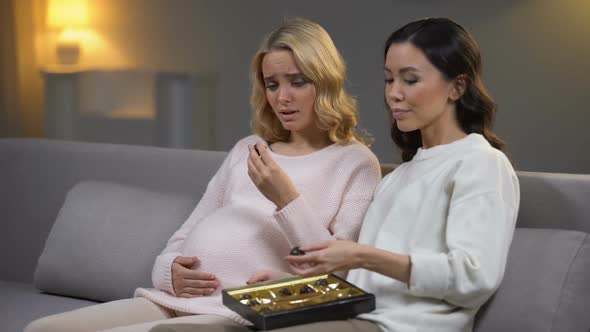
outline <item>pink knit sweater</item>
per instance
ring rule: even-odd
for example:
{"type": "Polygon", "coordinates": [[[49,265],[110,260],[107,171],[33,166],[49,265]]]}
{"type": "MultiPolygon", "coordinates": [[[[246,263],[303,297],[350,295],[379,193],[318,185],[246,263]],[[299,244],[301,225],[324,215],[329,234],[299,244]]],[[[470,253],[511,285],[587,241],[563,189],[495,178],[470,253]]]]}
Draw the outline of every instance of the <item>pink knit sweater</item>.
{"type": "Polygon", "coordinates": [[[220,289],[241,286],[258,270],[289,271],[284,259],[293,246],[303,246],[334,238],[357,240],[363,217],[372,199],[374,190],[381,178],[378,160],[367,147],[357,142],[346,145],[334,144],[323,149],[303,156],[284,156],[271,152],[274,159],[290,177],[301,195],[280,211],[276,211],[276,206],[262,195],[247,174],[248,145],[263,141],[260,137],[253,135],[240,140],[230,152],[220,168],[209,184],[203,198],[181,228],[173,234],[162,253],[157,257],[153,268],[152,279],[156,289],[137,288],[135,294],[177,311],[199,314],[214,314],[224,316],[242,324],[249,324],[245,319],[222,305],[220,289]],[[187,299],[174,296],[171,280],[171,265],[176,256],[197,256],[201,262],[196,268],[215,274],[221,285],[213,295],[187,299]]]}

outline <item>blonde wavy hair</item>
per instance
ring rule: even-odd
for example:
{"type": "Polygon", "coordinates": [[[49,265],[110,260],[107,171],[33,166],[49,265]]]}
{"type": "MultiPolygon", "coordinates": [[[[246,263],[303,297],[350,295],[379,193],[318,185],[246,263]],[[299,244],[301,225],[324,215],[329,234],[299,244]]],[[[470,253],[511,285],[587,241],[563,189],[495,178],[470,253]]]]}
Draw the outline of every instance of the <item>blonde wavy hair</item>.
{"type": "Polygon", "coordinates": [[[284,128],[274,113],[266,97],[264,80],[262,73],[262,61],[265,55],[272,51],[279,50],[287,50],[292,53],[296,63],[303,75],[313,83],[316,89],[316,99],[314,103],[314,109],[317,117],[316,124],[320,129],[326,131],[331,141],[341,144],[346,144],[355,139],[360,142],[367,144],[367,139],[355,132],[358,122],[358,116],[357,103],[355,98],[346,93],[344,86],[346,79],[346,66],[342,57],[336,48],[328,33],[318,24],[310,20],[302,18],[292,18],[287,20],[280,26],[266,37],[253,59],[251,69],[251,76],[252,90],[250,101],[254,114],[252,126],[255,133],[268,142],[288,141],[290,132],[284,128]]]}

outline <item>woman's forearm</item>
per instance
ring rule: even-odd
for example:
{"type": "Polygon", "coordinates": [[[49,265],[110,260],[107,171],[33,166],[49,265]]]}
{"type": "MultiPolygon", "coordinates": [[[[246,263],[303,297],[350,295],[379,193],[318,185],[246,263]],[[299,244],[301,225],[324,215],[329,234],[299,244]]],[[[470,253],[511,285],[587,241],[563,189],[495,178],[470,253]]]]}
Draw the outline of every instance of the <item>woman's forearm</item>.
{"type": "Polygon", "coordinates": [[[409,283],[411,270],[411,260],[409,255],[403,255],[365,245],[361,245],[356,258],[359,267],[381,274],[405,283],[409,283]]]}

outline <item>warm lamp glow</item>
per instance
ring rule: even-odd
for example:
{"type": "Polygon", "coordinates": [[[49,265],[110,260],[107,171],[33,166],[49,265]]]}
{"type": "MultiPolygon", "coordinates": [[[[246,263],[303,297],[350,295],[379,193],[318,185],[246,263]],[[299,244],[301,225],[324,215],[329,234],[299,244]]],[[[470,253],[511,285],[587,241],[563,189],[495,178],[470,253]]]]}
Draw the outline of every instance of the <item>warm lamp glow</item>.
{"type": "Polygon", "coordinates": [[[60,32],[56,41],[56,51],[59,64],[71,65],[79,63],[81,50],[82,30],[79,30],[88,24],[88,9],[86,0],[49,0],[47,14],[47,23],[49,27],[56,29],[60,32]]]}
{"type": "Polygon", "coordinates": [[[74,29],[65,28],[61,33],[58,38],[59,43],[60,42],[67,42],[82,41],[86,39],[87,39],[88,31],[84,30],[74,29]]]}
{"type": "Polygon", "coordinates": [[[47,22],[50,28],[63,28],[68,27],[68,28],[84,26],[88,23],[88,9],[86,0],[49,0],[47,22]]]}

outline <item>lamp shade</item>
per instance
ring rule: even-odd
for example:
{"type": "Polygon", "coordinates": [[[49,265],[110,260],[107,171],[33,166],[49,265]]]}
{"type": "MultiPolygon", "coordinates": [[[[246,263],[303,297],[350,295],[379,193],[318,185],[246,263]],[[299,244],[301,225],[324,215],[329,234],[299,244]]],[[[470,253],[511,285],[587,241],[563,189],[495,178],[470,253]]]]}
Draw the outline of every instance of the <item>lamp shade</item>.
{"type": "Polygon", "coordinates": [[[88,22],[88,9],[86,0],[49,0],[47,15],[47,23],[50,28],[67,28],[85,26],[88,22]]]}

